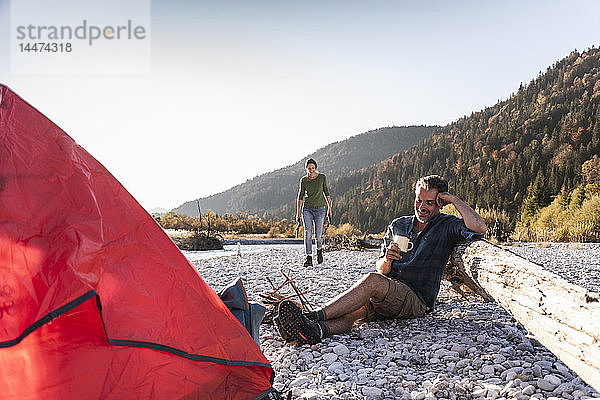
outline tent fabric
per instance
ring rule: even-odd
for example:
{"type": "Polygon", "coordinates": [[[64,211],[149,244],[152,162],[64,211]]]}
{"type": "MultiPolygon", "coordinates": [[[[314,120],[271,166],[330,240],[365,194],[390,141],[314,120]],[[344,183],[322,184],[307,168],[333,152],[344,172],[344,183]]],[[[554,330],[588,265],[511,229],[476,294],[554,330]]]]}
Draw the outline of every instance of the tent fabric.
{"type": "Polygon", "coordinates": [[[89,398],[118,399],[130,398],[243,399],[262,398],[272,391],[273,371],[268,361],[248,333],[161,228],[110,173],[62,130],[5,86],[0,85],[0,366],[0,391],[2,398],[27,399],[89,398]]]}

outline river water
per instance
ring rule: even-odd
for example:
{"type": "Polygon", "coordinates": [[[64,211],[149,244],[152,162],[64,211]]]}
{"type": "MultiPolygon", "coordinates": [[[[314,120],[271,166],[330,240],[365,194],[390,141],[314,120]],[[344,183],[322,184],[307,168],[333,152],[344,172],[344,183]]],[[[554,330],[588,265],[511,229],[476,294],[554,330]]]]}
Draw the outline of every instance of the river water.
{"type": "MultiPolygon", "coordinates": [[[[225,245],[223,250],[188,251],[181,251],[187,257],[190,262],[225,256],[233,256],[238,254],[238,247],[235,243],[234,245],[225,245]]],[[[305,246],[302,244],[259,244],[247,245],[243,244],[239,246],[241,254],[256,253],[274,249],[295,249],[302,250],[305,246]]]]}

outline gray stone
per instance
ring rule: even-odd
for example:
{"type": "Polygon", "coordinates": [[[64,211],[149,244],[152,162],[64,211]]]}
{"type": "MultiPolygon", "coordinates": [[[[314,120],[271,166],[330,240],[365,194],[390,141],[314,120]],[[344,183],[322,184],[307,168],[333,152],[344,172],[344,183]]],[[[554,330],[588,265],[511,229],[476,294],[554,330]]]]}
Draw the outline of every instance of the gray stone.
{"type": "Polygon", "coordinates": [[[362,329],[359,334],[362,339],[367,338],[376,337],[380,336],[380,331],[376,329],[362,329]]]}
{"type": "Polygon", "coordinates": [[[523,342],[516,347],[516,351],[517,350],[525,351],[530,353],[534,353],[534,347],[528,342],[523,342]]]}
{"type": "Polygon", "coordinates": [[[301,359],[305,360],[307,362],[312,362],[314,359],[314,357],[311,350],[306,350],[300,353],[300,355],[301,359]]]}
{"type": "Polygon", "coordinates": [[[501,352],[509,356],[513,356],[515,353],[515,349],[511,346],[507,346],[509,347],[505,347],[500,350],[501,352]]]}
{"type": "Polygon", "coordinates": [[[447,350],[443,348],[437,350],[433,353],[433,357],[440,358],[444,357],[448,352],[448,350],[447,350]]]}
{"type": "Polygon", "coordinates": [[[419,354],[413,353],[408,353],[407,356],[407,361],[411,363],[412,364],[424,364],[424,359],[419,354]]]}
{"type": "Polygon", "coordinates": [[[533,385],[529,385],[522,389],[522,393],[529,396],[534,394],[536,389],[533,385]]]}
{"type": "Polygon", "coordinates": [[[364,385],[373,381],[366,376],[360,376],[356,379],[356,383],[359,385],[364,385]]]}
{"type": "Polygon", "coordinates": [[[559,386],[562,382],[562,380],[558,377],[557,376],[552,374],[547,374],[549,375],[544,376],[544,380],[556,386],[559,386]]]}
{"type": "Polygon", "coordinates": [[[553,392],[559,395],[563,395],[567,393],[572,393],[574,389],[574,385],[569,382],[565,382],[567,383],[562,383],[556,388],[555,388],[553,392]]]}
{"type": "Polygon", "coordinates": [[[550,382],[545,379],[539,378],[537,381],[537,385],[541,390],[548,391],[552,391],[559,385],[556,385],[550,382]]]}
{"type": "Polygon", "coordinates": [[[310,382],[310,379],[302,376],[295,379],[290,383],[290,387],[298,387],[306,385],[310,382]]]}
{"type": "Polygon", "coordinates": [[[500,354],[496,354],[495,356],[494,354],[493,360],[495,364],[500,364],[506,361],[506,357],[504,355],[500,354]]]}
{"type": "Polygon", "coordinates": [[[544,360],[539,360],[541,361],[537,361],[534,363],[534,367],[536,365],[541,367],[541,368],[545,370],[549,370],[551,369],[553,365],[552,362],[544,360]]]}
{"type": "Polygon", "coordinates": [[[300,399],[305,400],[320,400],[321,398],[319,393],[314,391],[306,391],[308,392],[304,392],[300,397],[300,399]]]}
{"type": "Polygon", "coordinates": [[[380,378],[375,381],[375,386],[380,388],[384,387],[387,383],[388,382],[386,378],[380,378]]]}
{"type": "Polygon", "coordinates": [[[587,394],[583,391],[578,389],[579,390],[575,390],[571,393],[573,397],[577,398],[581,398],[581,397],[586,395],[587,394]]]}
{"type": "Polygon", "coordinates": [[[364,396],[368,398],[375,398],[380,396],[382,392],[383,391],[379,388],[375,387],[363,387],[361,391],[364,396]]]}
{"type": "Polygon", "coordinates": [[[332,373],[336,373],[338,371],[343,372],[344,368],[344,365],[340,362],[333,362],[332,365],[331,363],[327,369],[327,370],[332,373]]]}
{"type": "Polygon", "coordinates": [[[504,378],[507,381],[513,381],[513,380],[517,375],[517,373],[513,371],[508,370],[507,372],[506,370],[506,374],[504,378]]]}
{"type": "Polygon", "coordinates": [[[327,363],[331,363],[337,360],[338,359],[338,355],[334,353],[324,353],[322,357],[327,363]]]}
{"type": "Polygon", "coordinates": [[[466,353],[466,347],[460,344],[453,344],[451,348],[451,351],[456,352],[460,357],[464,357],[466,353]]]}
{"type": "Polygon", "coordinates": [[[513,372],[517,374],[518,375],[523,373],[524,369],[523,367],[517,366],[515,367],[513,367],[508,370],[509,372],[513,372]]]}
{"type": "Polygon", "coordinates": [[[350,351],[347,346],[346,346],[343,344],[337,344],[333,349],[333,351],[336,355],[341,356],[347,356],[350,352],[350,351]]]}
{"type": "Polygon", "coordinates": [[[555,362],[554,366],[559,373],[564,374],[566,374],[565,373],[570,375],[571,373],[568,367],[566,367],[563,363],[559,362],[555,362]]]}
{"type": "Polygon", "coordinates": [[[493,365],[484,365],[481,369],[482,374],[488,375],[492,375],[495,373],[495,369],[493,365]]]}
{"type": "Polygon", "coordinates": [[[424,400],[426,397],[426,392],[424,391],[417,392],[415,391],[416,392],[411,392],[412,399],[415,400],[424,400]]]}

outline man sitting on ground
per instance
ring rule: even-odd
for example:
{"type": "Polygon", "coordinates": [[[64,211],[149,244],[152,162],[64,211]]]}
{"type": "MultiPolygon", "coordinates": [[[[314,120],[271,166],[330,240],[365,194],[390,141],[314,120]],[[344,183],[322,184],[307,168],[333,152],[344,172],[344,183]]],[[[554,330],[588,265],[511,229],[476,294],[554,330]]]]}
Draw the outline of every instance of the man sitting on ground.
{"type": "Polygon", "coordinates": [[[296,340],[300,343],[314,344],[331,335],[348,332],[357,321],[366,322],[382,318],[409,318],[422,317],[434,307],[444,269],[454,246],[462,239],[480,238],[488,230],[483,218],[461,199],[448,192],[448,182],[437,174],[418,179],[415,186],[414,215],[397,218],[389,225],[381,249],[381,254],[376,263],[377,272],[366,274],[352,287],[338,296],[321,309],[305,314],[291,301],[281,301],[275,322],[282,337],[288,341],[296,340]],[[440,209],[448,203],[453,204],[463,218],[441,213],[440,209]],[[408,238],[412,245],[404,246],[403,252],[394,239],[401,236],[408,238]]]}

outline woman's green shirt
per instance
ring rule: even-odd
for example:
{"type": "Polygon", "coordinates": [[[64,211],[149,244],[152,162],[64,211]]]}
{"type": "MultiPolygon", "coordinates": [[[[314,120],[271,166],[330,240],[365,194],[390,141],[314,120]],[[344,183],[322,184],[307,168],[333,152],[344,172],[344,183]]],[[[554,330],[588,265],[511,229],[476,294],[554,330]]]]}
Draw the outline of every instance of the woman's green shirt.
{"type": "Polygon", "coordinates": [[[327,205],[325,197],[330,195],[326,182],[326,178],[324,174],[319,173],[315,179],[311,180],[306,176],[303,176],[300,181],[298,196],[298,200],[303,200],[305,206],[312,207],[322,207],[327,205]]]}

